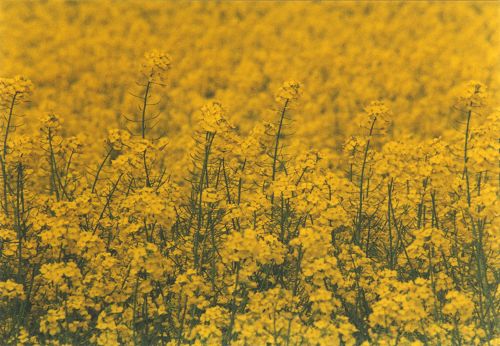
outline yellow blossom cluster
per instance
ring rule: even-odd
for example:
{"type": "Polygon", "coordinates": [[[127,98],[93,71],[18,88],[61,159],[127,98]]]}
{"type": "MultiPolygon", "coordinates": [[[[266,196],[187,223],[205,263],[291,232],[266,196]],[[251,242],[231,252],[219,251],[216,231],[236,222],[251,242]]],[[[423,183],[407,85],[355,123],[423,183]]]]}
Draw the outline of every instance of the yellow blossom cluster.
{"type": "Polygon", "coordinates": [[[498,327],[500,255],[499,183],[500,123],[500,4],[491,2],[204,2],[50,1],[0,1],[0,240],[0,343],[7,345],[417,345],[499,345],[498,327]]]}

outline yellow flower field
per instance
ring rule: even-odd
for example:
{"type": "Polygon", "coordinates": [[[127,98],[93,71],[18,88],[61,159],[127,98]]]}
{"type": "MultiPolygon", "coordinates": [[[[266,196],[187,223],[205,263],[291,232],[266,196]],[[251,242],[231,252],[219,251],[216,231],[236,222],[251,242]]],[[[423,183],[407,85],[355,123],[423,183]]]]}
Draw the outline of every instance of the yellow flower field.
{"type": "Polygon", "coordinates": [[[499,345],[500,216],[500,2],[332,2],[30,1],[0,0],[0,345],[350,345],[499,345]]]}

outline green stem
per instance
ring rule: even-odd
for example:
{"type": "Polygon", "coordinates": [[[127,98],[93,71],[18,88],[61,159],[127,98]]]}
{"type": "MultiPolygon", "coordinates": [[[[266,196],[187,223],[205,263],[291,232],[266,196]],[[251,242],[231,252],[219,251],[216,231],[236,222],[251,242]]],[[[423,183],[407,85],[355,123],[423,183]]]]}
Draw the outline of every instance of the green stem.
{"type": "Polygon", "coordinates": [[[354,240],[353,238],[355,244],[359,244],[361,239],[362,218],[363,208],[363,188],[365,175],[365,171],[367,163],[367,159],[371,141],[371,137],[373,133],[375,123],[377,119],[376,116],[372,122],[369,132],[367,141],[364,152],[363,160],[360,177],[359,186],[359,203],[356,223],[356,227],[354,235],[354,240]]]}

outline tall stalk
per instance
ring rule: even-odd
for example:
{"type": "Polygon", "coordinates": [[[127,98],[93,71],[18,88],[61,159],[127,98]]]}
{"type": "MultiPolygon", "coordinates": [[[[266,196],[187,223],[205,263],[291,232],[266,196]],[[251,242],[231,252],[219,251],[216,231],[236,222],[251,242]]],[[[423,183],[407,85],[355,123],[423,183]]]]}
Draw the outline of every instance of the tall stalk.
{"type": "Polygon", "coordinates": [[[13,116],[13,112],[18,92],[15,92],[10,103],[9,110],[7,118],[7,122],[5,126],[5,131],[3,141],[3,147],[1,159],[1,163],[3,183],[3,194],[4,206],[3,204],[5,214],[8,218],[9,214],[8,201],[8,181],[7,166],[6,168],[7,162],[7,151],[8,139],[10,131],[12,126],[13,116]]]}
{"type": "Polygon", "coordinates": [[[357,213],[356,223],[355,228],[355,232],[353,236],[353,240],[355,244],[360,244],[361,240],[361,232],[363,224],[363,204],[364,198],[363,194],[364,192],[364,188],[365,172],[367,164],[367,160],[370,147],[371,139],[377,118],[374,117],[371,124],[369,132],[367,141],[365,146],[362,165],[361,170],[359,182],[359,203],[357,213]]]}

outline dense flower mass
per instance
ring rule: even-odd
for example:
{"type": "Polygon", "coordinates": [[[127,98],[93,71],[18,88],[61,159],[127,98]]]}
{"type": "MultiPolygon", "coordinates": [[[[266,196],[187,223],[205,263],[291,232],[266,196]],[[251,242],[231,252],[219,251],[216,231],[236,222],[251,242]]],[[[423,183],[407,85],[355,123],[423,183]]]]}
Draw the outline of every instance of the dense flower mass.
{"type": "Polygon", "coordinates": [[[500,250],[499,188],[500,116],[500,7],[499,3],[467,2],[150,2],[104,1],[0,1],[0,286],[0,343],[9,345],[500,345],[498,329],[500,250]]]}

